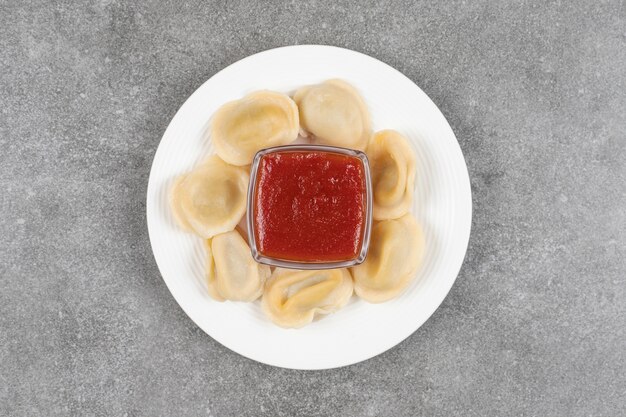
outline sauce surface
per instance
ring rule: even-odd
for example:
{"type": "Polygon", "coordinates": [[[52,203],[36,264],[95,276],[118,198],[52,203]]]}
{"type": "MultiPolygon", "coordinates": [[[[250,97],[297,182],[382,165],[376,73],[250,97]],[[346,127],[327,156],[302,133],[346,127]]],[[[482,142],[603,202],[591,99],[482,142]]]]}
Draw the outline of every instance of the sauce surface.
{"type": "Polygon", "coordinates": [[[328,262],[354,259],[359,255],[365,224],[365,180],[363,163],[358,157],[319,151],[284,151],[264,155],[259,163],[255,196],[254,227],[258,250],[263,255],[284,260],[310,262],[328,262]]]}

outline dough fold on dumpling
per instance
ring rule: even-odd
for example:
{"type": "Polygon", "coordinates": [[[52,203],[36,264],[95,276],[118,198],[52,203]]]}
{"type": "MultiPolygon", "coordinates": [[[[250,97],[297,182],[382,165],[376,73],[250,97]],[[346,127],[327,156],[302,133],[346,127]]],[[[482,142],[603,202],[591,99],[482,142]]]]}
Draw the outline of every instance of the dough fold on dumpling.
{"type": "Polygon", "coordinates": [[[369,143],[366,151],[370,164],[373,188],[373,219],[382,220],[399,218],[409,212],[413,199],[415,180],[415,168],[416,162],[415,153],[404,136],[393,130],[383,130],[373,135],[369,143]]]}
{"type": "Polygon", "coordinates": [[[353,282],[347,269],[311,270],[294,270],[277,268],[267,282],[263,293],[262,304],[263,310],[274,323],[282,327],[291,328],[301,327],[312,322],[315,316],[327,314],[337,311],[347,303],[353,292],[353,282]]]}
{"type": "Polygon", "coordinates": [[[424,239],[422,231],[410,213],[400,218],[382,221],[374,224],[368,254],[364,263],[351,268],[356,294],[368,302],[377,303],[386,301],[401,293],[413,279],[423,259],[424,245],[424,239]]]}
{"type": "Polygon", "coordinates": [[[263,292],[263,287],[271,272],[268,266],[257,263],[252,257],[249,246],[236,229],[227,233],[220,234],[205,242],[205,247],[207,256],[206,275],[210,296],[218,301],[230,300],[235,301],[255,301],[263,292]]]}
{"type": "Polygon", "coordinates": [[[206,257],[205,271],[205,275],[207,282],[208,288],[208,292],[211,297],[217,301],[225,301],[225,299],[220,293],[217,289],[217,274],[215,265],[215,261],[213,256],[212,245],[212,240],[207,238],[204,242],[204,246],[206,257]]]}
{"type": "Polygon", "coordinates": [[[246,209],[247,193],[249,174],[245,169],[227,164],[216,156],[212,156],[191,172],[177,179],[171,191],[170,199],[172,210],[179,225],[186,230],[191,231],[204,238],[210,238],[215,235],[233,230],[244,214],[246,209]]]}
{"type": "Polygon", "coordinates": [[[240,166],[250,164],[256,152],[263,148],[289,144],[297,138],[299,130],[299,123],[298,108],[292,99],[287,95],[270,91],[263,90],[251,93],[239,100],[228,102],[218,109],[214,116],[211,133],[217,154],[225,161],[231,164],[240,166]]]}
{"type": "Polygon", "coordinates": [[[295,94],[294,99],[299,108],[300,116],[300,126],[306,131],[312,134],[317,139],[317,143],[362,150],[366,147],[371,132],[369,112],[365,103],[356,89],[346,82],[339,80],[329,80],[320,84],[302,87],[295,94]]]}

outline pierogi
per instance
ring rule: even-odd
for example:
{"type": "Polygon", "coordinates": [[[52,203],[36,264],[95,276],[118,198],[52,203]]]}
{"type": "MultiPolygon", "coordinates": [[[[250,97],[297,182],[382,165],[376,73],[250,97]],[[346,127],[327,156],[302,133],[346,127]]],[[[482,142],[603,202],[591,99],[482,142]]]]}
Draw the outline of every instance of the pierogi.
{"type": "Polygon", "coordinates": [[[217,154],[225,161],[231,164],[240,166],[250,164],[256,152],[263,148],[289,144],[297,138],[299,130],[299,123],[298,108],[292,99],[285,94],[263,90],[251,93],[240,99],[224,104],[215,114],[212,124],[211,137],[215,146],[217,154]]]}
{"type": "Polygon", "coordinates": [[[265,282],[269,277],[271,272],[268,266],[257,263],[252,257],[249,246],[236,229],[216,236],[209,240],[205,241],[205,248],[207,256],[206,267],[206,275],[209,293],[211,297],[219,301],[229,300],[234,301],[253,301],[261,296],[265,282]]]}
{"type": "Polygon", "coordinates": [[[351,268],[356,294],[363,299],[369,302],[376,303],[387,301],[401,293],[413,279],[422,261],[424,250],[424,239],[422,231],[410,213],[398,219],[385,220],[374,224],[372,231],[371,242],[366,260],[360,265],[351,268]]]}
{"type": "Polygon", "coordinates": [[[263,310],[274,323],[282,327],[291,328],[301,327],[312,322],[316,315],[323,315],[335,312],[347,303],[353,292],[353,284],[352,279],[347,269],[307,270],[293,270],[277,268],[266,284],[262,300],[263,310]]]}
{"type": "Polygon", "coordinates": [[[383,130],[373,135],[369,143],[366,151],[370,164],[373,189],[373,219],[382,220],[399,218],[408,213],[412,203],[414,194],[416,161],[415,154],[408,142],[401,134],[393,130],[383,130]]]}
{"type": "Polygon", "coordinates": [[[371,132],[369,111],[357,90],[349,84],[340,80],[329,80],[320,84],[302,87],[295,94],[294,99],[298,106],[300,117],[300,125],[305,131],[314,136],[316,143],[362,150],[366,147],[371,132]]]}
{"type": "Polygon", "coordinates": [[[244,214],[246,209],[249,174],[246,169],[227,164],[216,156],[211,156],[191,172],[177,179],[171,191],[170,200],[173,213],[177,222],[183,229],[193,232],[203,238],[207,239],[218,234],[233,230],[244,214]]]}

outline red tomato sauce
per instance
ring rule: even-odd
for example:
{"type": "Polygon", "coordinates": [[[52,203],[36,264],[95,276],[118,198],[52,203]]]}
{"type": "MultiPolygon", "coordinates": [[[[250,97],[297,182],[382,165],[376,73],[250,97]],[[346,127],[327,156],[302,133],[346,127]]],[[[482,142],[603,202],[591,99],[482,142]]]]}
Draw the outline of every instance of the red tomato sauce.
{"type": "Polygon", "coordinates": [[[258,167],[254,209],[254,229],[258,250],[262,255],[283,260],[309,262],[329,262],[355,259],[360,253],[365,225],[365,215],[366,201],[364,168],[361,160],[353,156],[320,151],[284,151],[263,155],[258,167]]]}

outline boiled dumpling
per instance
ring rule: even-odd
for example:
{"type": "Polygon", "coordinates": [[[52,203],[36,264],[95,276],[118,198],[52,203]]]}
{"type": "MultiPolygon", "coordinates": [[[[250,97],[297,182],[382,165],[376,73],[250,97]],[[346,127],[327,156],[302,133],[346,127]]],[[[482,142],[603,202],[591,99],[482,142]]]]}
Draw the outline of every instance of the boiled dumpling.
{"type": "Polygon", "coordinates": [[[366,152],[370,162],[373,188],[373,219],[382,220],[398,218],[408,213],[412,203],[415,183],[415,154],[408,142],[400,133],[392,130],[385,130],[376,133],[371,139],[366,152]]]}
{"type": "Polygon", "coordinates": [[[249,174],[245,169],[227,164],[216,156],[212,156],[194,170],[178,179],[175,183],[171,193],[171,205],[174,216],[181,227],[187,230],[192,231],[204,238],[209,238],[217,234],[233,230],[244,214],[246,209],[247,193],[249,174]]]}
{"type": "Polygon", "coordinates": [[[265,282],[271,273],[269,266],[259,264],[253,259],[248,245],[238,231],[234,230],[216,236],[206,242],[205,246],[207,257],[206,271],[209,293],[213,298],[219,301],[227,300],[238,301],[253,301],[261,296],[265,282]]]}
{"type": "Polygon", "coordinates": [[[370,118],[368,110],[363,100],[354,87],[341,80],[330,80],[320,84],[303,87],[296,92],[294,98],[299,108],[300,114],[300,124],[303,129],[316,137],[319,143],[362,150],[366,147],[370,133],[370,118]]]}
{"type": "Polygon", "coordinates": [[[241,99],[224,104],[215,114],[212,126],[212,139],[218,155],[225,161],[234,165],[246,165],[251,163],[256,152],[263,148],[288,144],[297,138],[299,130],[298,108],[292,99],[285,94],[269,91],[258,91],[247,95],[241,99]]]}
{"type": "Polygon", "coordinates": [[[361,264],[351,269],[355,287],[356,294],[365,300],[373,303],[384,302],[396,296],[404,290],[412,280],[423,258],[424,242],[422,231],[410,213],[400,218],[382,221],[377,223],[373,226],[370,246],[366,260],[361,264]]]}
{"type": "Polygon", "coordinates": [[[353,292],[353,282],[347,269],[311,270],[293,270],[277,268],[267,282],[265,288],[262,301],[263,310],[274,323],[282,327],[293,328],[301,327],[311,322],[317,314],[328,314],[336,311],[347,303],[353,292]]]}

